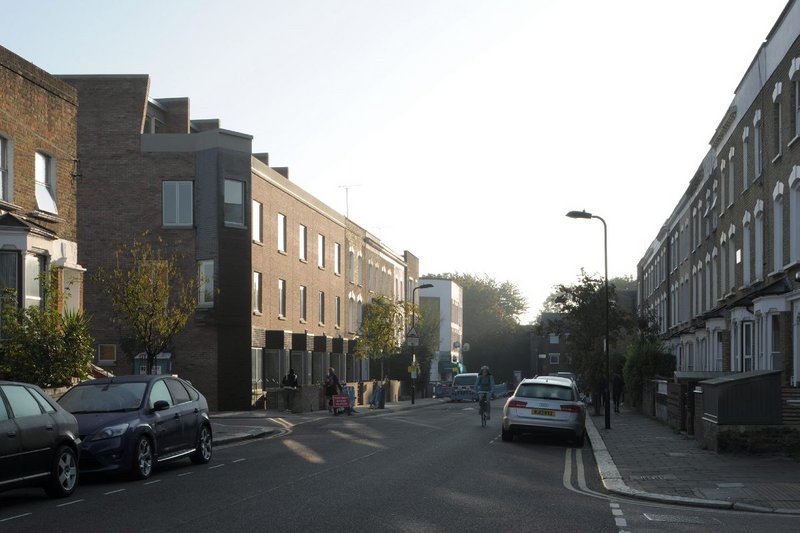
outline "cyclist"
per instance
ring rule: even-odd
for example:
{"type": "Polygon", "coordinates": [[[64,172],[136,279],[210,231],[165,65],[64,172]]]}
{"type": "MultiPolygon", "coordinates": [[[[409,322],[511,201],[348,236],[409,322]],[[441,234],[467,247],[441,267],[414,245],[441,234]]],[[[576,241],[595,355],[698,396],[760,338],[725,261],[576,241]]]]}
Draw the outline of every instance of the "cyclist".
{"type": "Polygon", "coordinates": [[[491,418],[491,406],[490,401],[495,383],[492,375],[489,370],[488,366],[485,365],[481,367],[476,385],[479,401],[482,394],[485,395],[487,420],[491,418]]]}

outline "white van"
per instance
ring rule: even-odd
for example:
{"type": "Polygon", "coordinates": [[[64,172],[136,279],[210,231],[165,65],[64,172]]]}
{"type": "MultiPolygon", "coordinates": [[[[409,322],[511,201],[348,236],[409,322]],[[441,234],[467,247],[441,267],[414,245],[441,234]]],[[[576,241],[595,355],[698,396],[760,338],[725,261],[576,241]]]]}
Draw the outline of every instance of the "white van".
{"type": "Polygon", "coordinates": [[[451,390],[450,397],[450,401],[477,401],[477,389],[478,373],[463,373],[455,376],[451,390]]]}

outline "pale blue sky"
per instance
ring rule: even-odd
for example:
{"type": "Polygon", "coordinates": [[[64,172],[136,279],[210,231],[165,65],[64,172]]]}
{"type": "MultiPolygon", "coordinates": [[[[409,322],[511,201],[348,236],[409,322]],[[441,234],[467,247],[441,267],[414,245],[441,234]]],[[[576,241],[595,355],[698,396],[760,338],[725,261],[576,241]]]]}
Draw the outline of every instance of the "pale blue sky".
{"type": "Polygon", "coordinates": [[[144,73],[151,75],[151,98],[190,97],[192,118],[220,118],[222,127],[254,135],[254,151],[270,152],[272,165],[290,167],[290,179],[329,205],[345,213],[345,185],[349,185],[349,216],[401,253],[406,248],[420,257],[422,273],[465,272],[515,283],[531,307],[523,321],[532,319],[555,284],[574,282],[582,266],[592,273],[603,273],[602,224],[568,219],[564,213],[582,208],[605,217],[609,227],[609,276],[635,275],[636,265],[681,196],[708,149],[708,144],[749,64],[785,6],[785,0],[565,1],[523,0],[383,0],[73,1],[2,0],[4,17],[0,44],[53,74],[144,73]]]}

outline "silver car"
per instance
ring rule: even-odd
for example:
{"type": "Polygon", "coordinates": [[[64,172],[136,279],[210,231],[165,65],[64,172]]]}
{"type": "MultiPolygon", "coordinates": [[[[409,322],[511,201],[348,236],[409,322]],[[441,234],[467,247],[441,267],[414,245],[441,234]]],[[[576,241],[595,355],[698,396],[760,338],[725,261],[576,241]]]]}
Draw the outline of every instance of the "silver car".
{"type": "Polygon", "coordinates": [[[502,441],[511,441],[515,435],[527,433],[548,433],[563,434],[575,440],[578,447],[582,447],[585,440],[585,426],[586,408],[580,397],[577,387],[573,381],[567,378],[551,376],[543,376],[523,380],[517,387],[514,393],[507,401],[503,408],[502,441]]]}

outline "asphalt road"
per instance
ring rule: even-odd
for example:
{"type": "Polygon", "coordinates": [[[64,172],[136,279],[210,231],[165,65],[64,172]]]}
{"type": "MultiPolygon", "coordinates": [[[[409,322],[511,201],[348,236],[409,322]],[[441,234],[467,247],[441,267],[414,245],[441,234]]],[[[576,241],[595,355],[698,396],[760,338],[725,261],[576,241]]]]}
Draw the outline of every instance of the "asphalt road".
{"type": "Polygon", "coordinates": [[[789,517],[766,517],[754,514],[672,508],[608,498],[600,488],[590,447],[579,449],[559,439],[525,439],[506,444],[499,439],[499,404],[489,428],[481,428],[474,404],[443,404],[427,408],[372,416],[291,418],[291,423],[266,419],[262,423],[276,424],[282,429],[271,437],[216,448],[211,464],[193,467],[188,460],[162,467],[148,482],[103,478],[84,479],[73,499],[49,500],[37,489],[0,493],[0,532],[56,530],[61,532],[80,531],[148,532],[169,531],[379,531],[417,532],[502,530],[554,532],[691,531],[765,531],[796,531],[800,522],[789,517]]]}

